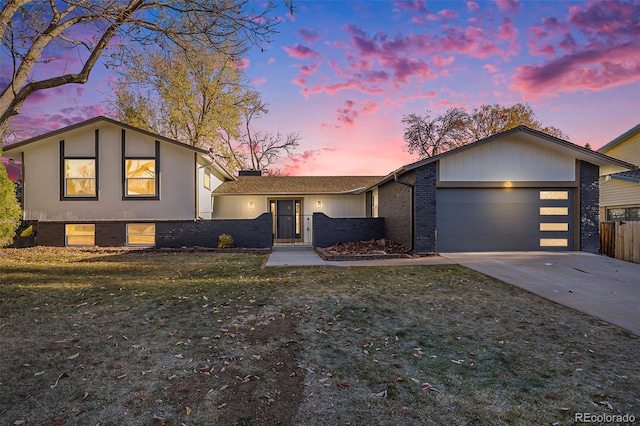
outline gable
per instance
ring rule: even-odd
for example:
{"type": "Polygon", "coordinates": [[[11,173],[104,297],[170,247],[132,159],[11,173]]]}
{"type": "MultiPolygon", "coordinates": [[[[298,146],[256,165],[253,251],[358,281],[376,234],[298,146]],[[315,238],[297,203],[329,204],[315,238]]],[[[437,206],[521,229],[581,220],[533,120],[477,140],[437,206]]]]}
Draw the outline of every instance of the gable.
{"type": "Polygon", "coordinates": [[[575,181],[575,158],[569,155],[549,149],[543,146],[530,143],[515,136],[493,141],[489,144],[482,144],[472,148],[440,159],[440,181],[483,181],[487,182],[508,181],[575,181]]]}
{"type": "Polygon", "coordinates": [[[599,151],[605,154],[618,159],[629,162],[636,165],[640,165],[640,125],[639,125],[614,140],[600,149],[599,151]]]}

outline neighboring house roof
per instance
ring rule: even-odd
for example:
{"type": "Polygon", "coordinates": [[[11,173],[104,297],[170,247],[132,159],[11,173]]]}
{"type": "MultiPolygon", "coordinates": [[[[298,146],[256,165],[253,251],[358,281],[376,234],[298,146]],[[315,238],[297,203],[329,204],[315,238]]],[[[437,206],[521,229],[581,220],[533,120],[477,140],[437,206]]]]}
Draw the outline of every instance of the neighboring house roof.
{"type": "Polygon", "coordinates": [[[212,192],[216,195],[283,195],[306,194],[359,194],[379,180],[382,176],[256,176],[239,176],[236,181],[228,181],[223,183],[212,192]]]}
{"type": "Polygon", "coordinates": [[[599,149],[598,148],[598,152],[604,153],[610,150],[622,142],[633,136],[635,134],[640,132],[640,123],[626,132],[617,137],[599,149]]]}
{"type": "Polygon", "coordinates": [[[591,150],[525,126],[519,126],[512,129],[493,135],[489,137],[451,150],[404,166],[390,173],[372,186],[380,185],[389,181],[400,175],[436,161],[491,142],[500,139],[517,134],[526,140],[533,143],[546,146],[561,153],[570,154],[576,158],[599,166],[608,165],[616,166],[627,170],[637,168],[633,164],[611,157],[596,151],[591,150]]]}
{"type": "Polygon", "coordinates": [[[636,169],[630,171],[622,172],[610,175],[613,180],[614,179],[630,182],[640,184],[640,169],[636,169]]]}

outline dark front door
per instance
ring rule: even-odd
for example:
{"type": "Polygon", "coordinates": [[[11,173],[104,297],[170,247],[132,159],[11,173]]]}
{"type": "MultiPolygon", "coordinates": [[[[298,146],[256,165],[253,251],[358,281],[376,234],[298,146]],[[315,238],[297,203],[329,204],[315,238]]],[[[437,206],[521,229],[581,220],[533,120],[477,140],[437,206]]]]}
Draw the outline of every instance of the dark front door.
{"type": "Polygon", "coordinates": [[[294,200],[277,200],[276,205],[277,228],[276,235],[276,239],[289,239],[291,240],[295,238],[295,221],[294,200]]]}

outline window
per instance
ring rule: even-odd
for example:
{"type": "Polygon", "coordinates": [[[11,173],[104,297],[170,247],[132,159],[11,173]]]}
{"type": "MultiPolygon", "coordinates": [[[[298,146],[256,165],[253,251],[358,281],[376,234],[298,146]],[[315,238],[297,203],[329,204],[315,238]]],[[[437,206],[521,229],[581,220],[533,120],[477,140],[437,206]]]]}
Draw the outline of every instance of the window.
{"type": "Polygon", "coordinates": [[[140,224],[127,224],[126,230],[127,234],[126,239],[127,246],[151,247],[155,245],[155,224],[151,223],[144,223],[140,224]]]}
{"type": "Polygon", "coordinates": [[[64,159],[64,195],[67,197],[96,197],[96,174],[95,159],[64,159]]]}
{"type": "Polygon", "coordinates": [[[157,195],[156,190],[156,174],[155,159],[125,159],[125,195],[129,197],[154,197],[157,195]]]}
{"type": "Polygon", "coordinates": [[[606,217],[607,221],[640,221],[640,207],[621,207],[619,208],[608,208],[606,211],[606,217]]]}
{"type": "Polygon", "coordinates": [[[208,189],[212,188],[211,187],[211,179],[210,172],[205,170],[204,173],[203,183],[205,188],[208,189]]]}
{"type": "Polygon", "coordinates": [[[65,246],[91,246],[95,245],[95,224],[65,224],[65,246]]]}

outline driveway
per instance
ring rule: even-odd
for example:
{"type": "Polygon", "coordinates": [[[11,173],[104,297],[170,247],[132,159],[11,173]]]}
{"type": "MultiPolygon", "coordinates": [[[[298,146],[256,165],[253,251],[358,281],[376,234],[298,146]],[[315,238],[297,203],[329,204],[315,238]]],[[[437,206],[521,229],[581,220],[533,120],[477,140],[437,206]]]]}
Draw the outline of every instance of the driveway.
{"type": "Polygon", "coordinates": [[[560,253],[540,252],[501,252],[499,253],[441,253],[441,256],[461,265],[527,290],[542,297],[621,327],[640,337],[640,265],[584,252],[564,252],[560,253]]]}

